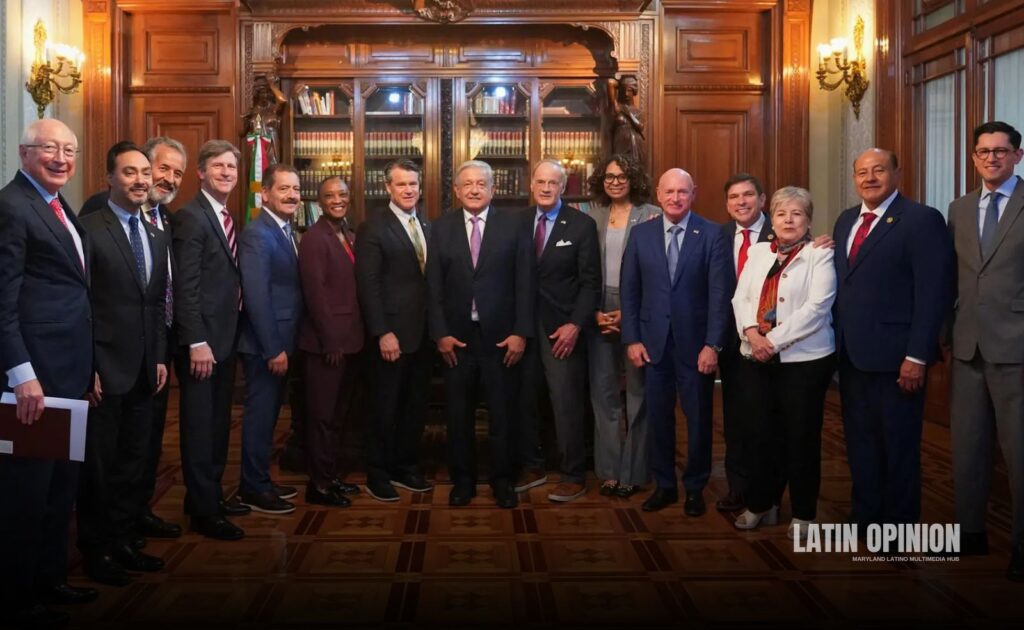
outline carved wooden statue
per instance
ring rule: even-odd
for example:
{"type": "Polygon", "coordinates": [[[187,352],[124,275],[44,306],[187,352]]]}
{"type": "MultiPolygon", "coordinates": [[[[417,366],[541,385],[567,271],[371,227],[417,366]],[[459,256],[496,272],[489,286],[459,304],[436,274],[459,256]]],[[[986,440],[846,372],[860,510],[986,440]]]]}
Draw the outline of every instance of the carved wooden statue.
{"type": "Polygon", "coordinates": [[[624,76],[620,83],[613,79],[608,79],[608,97],[613,118],[611,127],[612,141],[612,153],[616,154],[621,153],[632,157],[640,163],[646,164],[646,152],[644,142],[644,125],[640,117],[640,111],[636,105],[636,99],[638,92],[638,86],[636,78],[632,76],[624,76]]]}
{"type": "Polygon", "coordinates": [[[258,77],[253,88],[253,100],[251,108],[243,117],[245,121],[247,132],[252,132],[262,130],[270,140],[272,153],[280,159],[280,155],[277,153],[282,111],[287,99],[277,85],[278,77],[272,73],[268,73],[260,77],[258,77]]]}

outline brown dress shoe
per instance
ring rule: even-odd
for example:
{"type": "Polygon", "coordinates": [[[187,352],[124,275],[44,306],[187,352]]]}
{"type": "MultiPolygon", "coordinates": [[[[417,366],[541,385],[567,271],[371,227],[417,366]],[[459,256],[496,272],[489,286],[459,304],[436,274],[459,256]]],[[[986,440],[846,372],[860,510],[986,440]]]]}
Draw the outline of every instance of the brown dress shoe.
{"type": "Polygon", "coordinates": [[[568,502],[580,497],[586,493],[586,485],[582,483],[562,482],[557,485],[548,495],[548,499],[555,502],[568,502]]]}
{"type": "Polygon", "coordinates": [[[537,470],[526,470],[517,481],[514,487],[514,492],[525,492],[532,488],[548,483],[548,478],[545,472],[537,470]]]}

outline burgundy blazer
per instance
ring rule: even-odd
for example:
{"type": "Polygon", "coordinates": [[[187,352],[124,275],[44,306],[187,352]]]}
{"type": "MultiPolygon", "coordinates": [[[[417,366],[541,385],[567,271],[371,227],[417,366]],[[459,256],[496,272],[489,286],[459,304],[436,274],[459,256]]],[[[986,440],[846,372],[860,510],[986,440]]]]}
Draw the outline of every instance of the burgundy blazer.
{"type": "Polygon", "coordinates": [[[361,351],[364,341],[364,330],[357,294],[355,266],[336,234],[333,227],[325,217],[321,217],[303,236],[300,242],[298,255],[302,289],[306,307],[299,327],[298,348],[309,353],[324,354],[338,352],[353,354],[361,351]]]}

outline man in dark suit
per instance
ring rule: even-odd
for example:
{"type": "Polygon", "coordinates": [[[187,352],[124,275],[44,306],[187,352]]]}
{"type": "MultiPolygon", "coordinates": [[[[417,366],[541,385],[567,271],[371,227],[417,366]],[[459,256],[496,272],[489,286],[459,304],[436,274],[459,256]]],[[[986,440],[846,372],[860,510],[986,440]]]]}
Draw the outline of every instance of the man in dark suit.
{"type": "Polygon", "coordinates": [[[78,214],[79,218],[83,218],[106,207],[110,196],[110,189],[104,189],[90,196],[83,204],[78,214]]]}
{"type": "Polygon", "coordinates": [[[622,269],[622,343],[627,346],[628,359],[639,368],[645,366],[646,397],[650,422],[650,461],[657,488],[642,506],[645,511],[657,511],[679,500],[675,472],[676,425],[675,412],[677,394],[687,421],[688,455],[682,479],[686,493],[684,513],[698,517],[706,511],[702,493],[710,475],[714,377],[718,364],[718,357],[728,336],[734,277],[729,259],[729,242],[722,234],[720,226],[690,211],[696,188],[690,175],[681,169],[671,169],[661,176],[657,189],[658,200],[663,209],[662,220],[649,221],[634,228],[626,247],[622,269]]]}
{"type": "MultiPolygon", "coordinates": [[[[729,493],[715,504],[719,511],[740,511],[746,506],[745,499],[751,473],[751,450],[755,448],[755,428],[749,424],[757,417],[755,411],[743,406],[742,388],[744,382],[754,378],[739,351],[740,343],[730,308],[726,341],[719,359],[723,408],[723,432],[726,446],[725,467],[729,493]]],[[[754,243],[770,241],[774,236],[771,223],[764,211],[766,197],[760,181],[751,174],[737,173],[730,177],[724,185],[727,209],[731,219],[721,227],[722,235],[731,247],[730,251],[734,278],[738,278],[746,262],[749,249],[754,243]]]]}
{"type": "Polygon", "coordinates": [[[306,502],[347,508],[352,502],[344,495],[358,493],[358,487],[338,478],[337,456],[339,445],[339,424],[347,415],[351,403],[358,355],[365,339],[356,286],[354,240],[345,220],[350,200],[349,188],[338,176],[326,178],[319,186],[318,198],[323,214],[301,239],[298,257],[305,308],[299,327],[298,342],[305,364],[307,418],[305,423],[307,464],[310,479],[306,489],[306,502]]]}
{"type": "Polygon", "coordinates": [[[241,291],[235,222],[226,204],[238,180],[239,150],[226,140],[210,140],[201,147],[198,158],[200,193],[172,216],[173,252],[176,266],[174,280],[174,302],[178,349],[175,366],[180,392],[180,419],[182,470],[186,487],[185,510],[191,517],[191,528],[206,536],[224,540],[238,540],[245,533],[223,516],[248,514],[250,509],[237,503],[224,501],[221,483],[227,456],[241,291]]]}
{"type": "Polygon", "coordinates": [[[167,385],[165,304],[169,242],[165,234],[147,223],[140,210],[147,199],[152,181],[150,162],[142,149],[130,142],[118,142],[107,153],[107,178],[111,188],[107,208],[93,213],[81,220],[90,243],[91,302],[94,315],[95,360],[97,379],[93,394],[98,403],[88,421],[86,451],[77,503],[78,545],[83,554],[86,573],[97,582],[119,586],[130,583],[129,571],[159,571],[164,565],[160,558],[140,552],[131,544],[151,426],[153,394],[167,385]]]}
{"type": "Polygon", "coordinates": [[[534,297],[532,247],[527,234],[521,228],[519,215],[489,208],[494,189],[492,168],[484,162],[467,161],[457,169],[453,189],[462,209],[445,215],[433,224],[430,243],[431,256],[428,268],[430,331],[445,364],[446,413],[449,445],[449,470],[454,485],[449,497],[449,505],[466,506],[476,494],[475,413],[480,383],[485,389],[489,419],[490,481],[498,507],[515,508],[518,499],[513,489],[516,410],[521,378],[518,364],[536,325],[533,310],[534,297]]]}
{"type": "MultiPolygon", "coordinates": [[[[21,169],[0,192],[0,361],[6,377],[2,389],[15,392],[17,417],[23,424],[34,424],[45,408],[44,395],[77,399],[84,398],[93,380],[93,326],[88,291],[86,235],[59,191],[74,174],[79,143],[71,130],[58,120],[44,119],[29,124],[19,145],[21,169]]],[[[96,599],[96,590],[70,587],[66,582],[70,515],[78,487],[78,463],[24,458],[0,455],[0,608],[0,621],[14,625],[41,626],[67,623],[67,613],[46,609],[45,603],[82,603],[96,599]]],[[[41,424],[35,430],[46,431],[41,424]]]]}
{"type": "Polygon", "coordinates": [[[602,289],[600,247],[596,224],[592,218],[563,203],[561,196],[565,189],[566,174],[560,163],[554,160],[543,160],[535,167],[531,179],[531,191],[537,206],[522,213],[523,229],[532,239],[536,263],[536,305],[535,340],[527,348],[524,366],[522,434],[520,456],[522,472],[515,489],[520,492],[547,482],[540,437],[540,395],[546,382],[553,409],[561,470],[561,482],[547,494],[550,501],[569,502],[585,494],[586,457],[584,427],[584,403],[587,366],[584,347],[576,348],[581,330],[594,323],[602,289]]]}
{"type": "Polygon", "coordinates": [[[360,299],[367,331],[375,339],[379,351],[374,353],[374,379],[375,411],[367,439],[368,462],[367,489],[372,498],[382,501],[398,501],[395,486],[416,492],[426,492],[432,488],[419,471],[419,447],[427,411],[429,381],[434,349],[427,336],[427,286],[425,271],[428,255],[429,225],[417,214],[416,205],[420,197],[420,168],[412,161],[402,160],[388,165],[384,171],[390,198],[388,209],[367,221],[361,228],[356,246],[356,273],[360,299]]]}
{"type": "Polygon", "coordinates": [[[837,292],[834,308],[842,412],[852,483],[852,519],[863,531],[869,523],[916,523],[920,510],[920,444],[927,364],[936,360],[940,327],[950,307],[952,248],[943,217],[937,210],[915,203],[898,193],[900,171],[894,153],[875,148],[863,152],[854,162],[853,179],[862,203],[843,212],[835,224],[837,292]]]}
{"type": "Polygon", "coordinates": [[[988,544],[985,524],[993,465],[994,445],[998,442],[1008,474],[1012,509],[1010,539],[1012,551],[1007,578],[1024,582],[1024,391],[1024,354],[1020,340],[1024,339],[1024,247],[1024,181],[1013,172],[1024,156],[1020,132],[1006,122],[990,121],[974,129],[973,161],[983,185],[950,205],[948,216],[956,254],[958,298],[953,321],[951,422],[956,517],[961,526],[961,553],[987,554],[988,544]]]}
{"type": "Polygon", "coordinates": [[[239,495],[241,503],[261,513],[284,514],[294,512],[295,506],[286,499],[298,494],[294,488],[274,484],[269,471],[273,444],[273,433],[280,410],[290,359],[294,355],[297,330],[303,307],[298,265],[297,243],[291,221],[301,200],[301,188],[298,173],[290,164],[278,163],[267,168],[263,175],[262,209],[243,231],[239,242],[239,258],[244,306],[238,350],[244,366],[246,391],[242,427],[241,481],[239,495]]]}

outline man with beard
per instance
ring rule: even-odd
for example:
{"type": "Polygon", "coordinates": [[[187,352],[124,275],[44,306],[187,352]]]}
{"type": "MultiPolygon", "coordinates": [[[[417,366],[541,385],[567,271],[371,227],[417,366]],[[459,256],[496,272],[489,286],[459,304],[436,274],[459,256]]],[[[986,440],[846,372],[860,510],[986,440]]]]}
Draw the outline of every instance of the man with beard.
{"type": "Polygon", "coordinates": [[[228,141],[211,139],[200,148],[198,159],[200,190],[196,197],[172,216],[173,250],[176,265],[174,283],[174,303],[178,350],[175,366],[180,388],[180,421],[182,470],[186,488],[185,510],[191,517],[191,528],[208,537],[224,540],[238,540],[245,532],[227,520],[224,515],[246,515],[251,509],[236,502],[225,502],[221,485],[228,449],[232,395],[235,374],[236,340],[241,299],[241,288],[234,220],[226,204],[238,181],[239,150],[228,141]]]}
{"type": "Polygon", "coordinates": [[[243,361],[246,391],[242,427],[240,502],[256,511],[271,514],[285,514],[295,511],[295,506],[286,500],[298,494],[294,488],[273,484],[269,470],[273,444],[273,431],[279,414],[291,356],[294,352],[298,322],[303,310],[302,296],[298,270],[297,243],[291,221],[301,200],[301,188],[298,173],[291,165],[279,163],[267,168],[263,175],[262,210],[246,227],[239,242],[239,262],[241,273],[244,309],[238,351],[243,361]]]}
{"type": "MultiPolygon", "coordinates": [[[[150,189],[148,203],[142,205],[143,216],[150,225],[166,234],[169,242],[172,237],[168,206],[175,199],[181,184],[187,161],[186,150],[181,143],[169,137],[162,136],[149,139],[143,148],[151,163],[153,184],[150,189]]],[[[142,473],[136,531],[138,536],[158,538],[177,538],[183,533],[179,525],[165,521],[153,513],[150,506],[155,490],[156,479],[162,448],[168,398],[170,385],[162,389],[154,396],[152,422],[145,463],[142,473]]],[[[165,299],[165,318],[167,342],[166,364],[169,372],[176,349],[173,322],[173,260],[168,256],[168,281],[165,299]]],[[[134,544],[145,543],[137,538],[134,544]]]]}
{"type": "Polygon", "coordinates": [[[82,219],[91,247],[90,263],[91,299],[94,316],[96,383],[92,394],[98,406],[90,415],[87,431],[86,453],[77,505],[78,545],[83,554],[86,573],[97,582],[119,586],[130,583],[128,571],[159,571],[164,565],[160,558],[142,553],[131,544],[151,426],[153,394],[165,388],[167,380],[165,304],[169,240],[163,232],[146,223],[140,208],[147,200],[152,180],[150,162],[141,148],[129,142],[119,142],[108,151],[107,164],[110,195],[107,207],[82,219]]]}
{"type": "Polygon", "coordinates": [[[338,176],[326,178],[319,186],[318,199],[324,213],[302,238],[298,252],[299,267],[305,310],[299,326],[298,346],[304,357],[307,412],[304,428],[309,480],[305,494],[307,503],[346,507],[352,503],[346,495],[358,492],[358,487],[344,482],[338,476],[337,460],[339,424],[346,416],[352,400],[356,355],[363,347],[363,328],[356,288],[354,244],[346,219],[350,197],[349,188],[338,176]]]}

